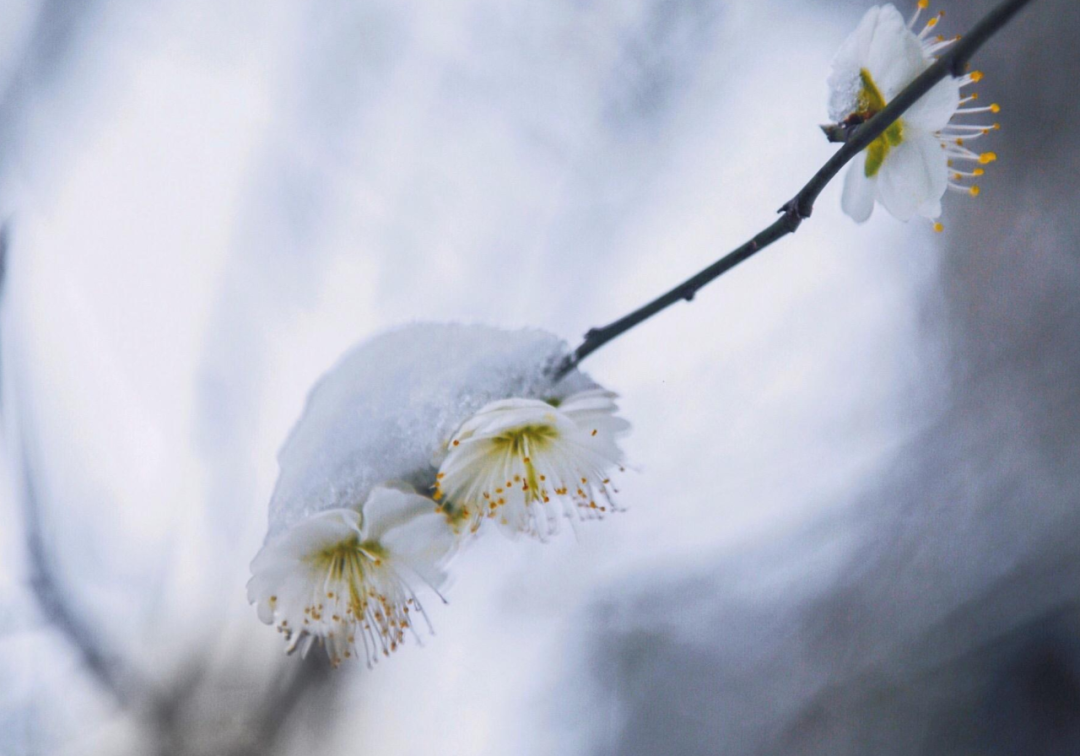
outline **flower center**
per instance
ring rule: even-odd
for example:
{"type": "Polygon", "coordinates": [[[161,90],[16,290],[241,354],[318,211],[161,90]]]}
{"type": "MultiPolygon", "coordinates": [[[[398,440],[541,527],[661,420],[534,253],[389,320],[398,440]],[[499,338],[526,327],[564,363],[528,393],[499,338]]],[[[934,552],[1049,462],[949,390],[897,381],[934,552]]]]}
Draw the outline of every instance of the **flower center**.
{"type": "Polygon", "coordinates": [[[552,425],[536,424],[512,429],[492,438],[491,443],[494,451],[505,453],[515,457],[527,456],[531,453],[545,448],[558,437],[558,432],[552,425]]]}
{"type": "MultiPolygon", "coordinates": [[[[890,149],[903,143],[903,120],[899,119],[894,122],[876,139],[866,148],[865,175],[872,178],[879,171],[890,149]]],[[[886,104],[869,71],[864,67],[860,72],[862,87],[858,96],[859,110],[857,114],[867,121],[882,110],[886,104]]]]}
{"type": "Polygon", "coordinates": [[[310,556],[309,560],[319,572],[327,574],[331,581],[348,585],[348,607],[356,618],[363,616],[367,603],[363,585],[366,566],[365,562],[371,562],[377,565],[384,555],[383,550],[379,544],[372,542],[361,543],[359,537],[356,536],[326,547],[310,556]]]}
{"type": "Polygon", "coordinates": [[[498,451],[521,459],[524,466],[525,479],[523,489],[526,501],[538,500],[545,495],[537,472],[530,455],[543,450],[558,437],[557,429],[548,425],[528,425],[505,433],[492,439],[494,446],[498,451]]]}

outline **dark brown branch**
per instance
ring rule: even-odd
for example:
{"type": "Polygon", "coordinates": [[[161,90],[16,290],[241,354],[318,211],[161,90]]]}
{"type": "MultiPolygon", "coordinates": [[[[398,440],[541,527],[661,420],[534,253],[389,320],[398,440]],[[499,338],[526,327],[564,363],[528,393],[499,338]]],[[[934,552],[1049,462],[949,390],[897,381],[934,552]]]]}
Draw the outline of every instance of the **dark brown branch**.
{"type": "Polygon", "coordinates": [[[793,198],[780,208],[781,217],[751,239],[679,285],[629,314],[605,326],[588,330],[582,343],[555,368],[554,374],[556,381],[565,375],[589,355],[610,341],[680,300],[691,301],[699,290],[724,273],[781,238],[796,231],[803,220],[810,217],[816,200],[825,187],[849,161],[878,137],[910,107],[946,76],[960,76],[975,52],[1032,0],[1005,0],[990,12],[963,37],[871,119],[849,133],[843,145],[793,198]]]}

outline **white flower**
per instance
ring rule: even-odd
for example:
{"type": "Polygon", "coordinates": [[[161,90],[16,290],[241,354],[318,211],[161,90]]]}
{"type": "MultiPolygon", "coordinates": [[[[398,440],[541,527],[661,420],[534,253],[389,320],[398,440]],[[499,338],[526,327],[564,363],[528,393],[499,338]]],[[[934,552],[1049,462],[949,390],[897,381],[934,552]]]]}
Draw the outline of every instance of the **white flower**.
{"type": "Polygon", "coordinates": [[[316,640],[324,641],[332,665],[358,654],[357,636],[369,665],[381,654],[387,655],[404,642],[407,630],[415,634],[411,610],[427,618],[407,580],[415,578],[437,590],[446,579],[444,567],[456,541],[445,517],[426,496],[379,486],[372,491],[361,510],[329,509],[300,521],[264,546],[252,563],[247,596],[263,622],[276,625],[285,636],[289,654],[298,648],[305,656],[316,640]]]}
{"type": "Polygon", "coordinates": [[[620,464],[622,457],[615,438],[629,428],[628,422],[616,416],[615,394],[599,388],[578,392],[559,402],[517,398],[491,402],[466,421],[451,438],[437,478],[435,500],[445,500],[449,509],[472,517],[475,530],[486,515],[513,532],[523,532],[543,538],[557,530],[558,513],[553,502],[560,502],[567,517],[577,510],[581,516],[593,517],[614,508],[607,470],[620,464]]]}
{"type": "MultiPolygon", "coordinates": [[[[984,173],[978,166],[997,159],[993,152],[975,153],[964,145],[999,126],[952,123],[955,117],[975,113],[1000,111],[996,104],[984,108],[960,107],[978,98],[975,94],[961,98],[960,89],[982,78],[978,71],[956,79],[948,77],[936,85],[850,163],[845,179],[842,201],[844,212],[860,223],[871,216],[875,199],[897,218],[906,221],[917,215],[934,220],[941,214],[941,200],[948,187],[975,196],[980,192],[977,185],[963,185],[964,180],[984,173]],[[964,163],[975,163],[974,170],[964,171],[955,167],[964,163]]],[[[833,70],[828,82],[830,89],[830,116],[840,124],[857,125],[872,117],[934,62],[935,54],[959,38],[929,37],[944,12],[932,17],[918,35],[911,29],[929,0],[919,0],[916,12],[907,24],[893,5],[876,6],[867,11],[855,32],[844,41],[833,62],[833,70]]],[[[941,231],[941,223],[934,223],[935,230],[941,231]]]]}

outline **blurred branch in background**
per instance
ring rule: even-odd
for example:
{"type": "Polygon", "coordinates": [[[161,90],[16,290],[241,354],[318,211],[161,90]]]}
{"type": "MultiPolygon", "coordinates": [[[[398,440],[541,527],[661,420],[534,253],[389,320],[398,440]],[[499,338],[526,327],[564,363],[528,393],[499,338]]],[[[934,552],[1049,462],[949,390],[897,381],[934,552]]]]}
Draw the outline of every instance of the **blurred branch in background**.
{"type": "Polygon", "coordinates": [[[1005,0],[989,13],[932,65],[905,88],[876,115],[849,133],[841,147],[794,197],[780,208],[781,217],[751,239],[692,277],[638,309],[606,326],[589,330],[581,344],[556,367],[556,379],[564,376],[590,354],[612,340],[680,300],[691,301],[698,291],[718,277],[773,243],[797,230],[803,220],[810,217],[817,197],[847,163],[876,139],[937,84],[948,76],[960,76],[975,53],[986,41],[1005,26],[1030,0],[1005,0]]]}
{"type": "MultiPolygon", "coordinates": [[[[61,581],[53,571],[43,533],[43,517],[32,462],[32,446],[26,437],[26,423],[18,423],[9,441],[8,455],[19,466],[20,492],[31,590],[47,621],[58,630],[78,653],[85,667],[104,689],[110,693],[120,705],[129,706],[146,694],[146,686],[131,669],[127,668],[121,658],[108,651],[89,623],[76,611],[74,601],[65,592],[61,581]]],[[[0,227],[0,307],[5,298],[11,239],[11,221],[0,227]]],[[[13,366],[0,364],[0,369],[12,370],[13,366]]],[[[17,397],[5,397],[5,402],[14,402],[17,397]]],[[[6,412],[11,413],[12,407],[3,407],[6,412]]]]}
{"type": "MultiPolygon", "coordinates": [[[[231,756],[253,756],[274,751],[295,712],[308,695],[328,681],[329,666],[317,655],[307,660],[297,660],[285,671],[273,668],[261,696],[253,695],[241,715],[230,712],[227,719],[245,726],[222,728],[228,732],[224,743],[220,732],[212,732],[215,723],[192,721],[205,712],[221,718],[221,704],[207,706],[205,699],[219,694],[222,681],[231,677],[227,670],[212,674],[209,657],[191,660],[165,685],[155,685],[107,642],[67,587],[50,552],[46,536],[47,507],[43,499],[37,447],[31,436],[32,421],[26,415],[30,407],[22,400],[15,364],[2,364],[0,368],[9,372],[7,386],[15,389],[4,400],[8,444],[6,452],[17,477],[28,566],[28,587],[45,620],[77,655],[83,667],[124,713],[134,717],[145,730],[161,755],[219,753],[231,756]],[[203,737],[192,738],[193,731],[203,737]]],[[[0,308],[6,303],[11,245],[11,221],[0,227],[0,308]]],[[[0,332],[0,341],[6,341],[8,334],[0,332]]]]}

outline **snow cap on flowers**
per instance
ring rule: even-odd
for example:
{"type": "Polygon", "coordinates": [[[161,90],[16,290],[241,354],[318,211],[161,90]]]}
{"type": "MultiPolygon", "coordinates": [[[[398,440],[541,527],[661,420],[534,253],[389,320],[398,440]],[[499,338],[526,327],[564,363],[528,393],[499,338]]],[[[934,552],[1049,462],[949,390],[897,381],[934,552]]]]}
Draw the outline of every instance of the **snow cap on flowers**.
{"type": "Polygon", "coordinates": [[[386,333],[356,346],[323,376],[310,392],[303,412],[278,456],[280,474],[270,502],[268,540],[308,516],[331,509],[356,508],[377,485],[400,480],[427,494],[434,489],[438,453],[462,423],[490,402],[512,398],[559,399],[596,386],[586,375],[575,370],[554,385],[546,369],[566,353],[566,344],[553,335],[539,330],[512,331],[477,325],[415,324],[386,333]]]}
{"type": "MultiPolygon", "coordinates": [[[[974,93],[962,98],[960,89],[982,79],[977,71],[960,78],[948,77],[937,84],[851,162],[845,177],[842,201],[844,212],[860,223],[870,217],[876,200],[894,216],[905,221],[917,216],[934,219],[941,215],[941,199],[949,188],[974,196],[980,192],[978,186],[963,183],[983,173],[981,166],[997,158],[992,152],[974,153],[966,144],[997,128],[997,124],[990,125],[958,122],[964,115],[999,111],[998,106],[961,108],[978,97],[974,93]]],[[[918,34],[911,28],[928,2],[919,0],[914,16],[907,23],[892,4],[869,8],[856,30],[846,39],[835,57],[828,83],[830,90],[830,116],[839,123],[858,124],[870,119],[934,62],[936,54],[958,39],[931,35],[943,14],[933,15],[918,34]]]]}

